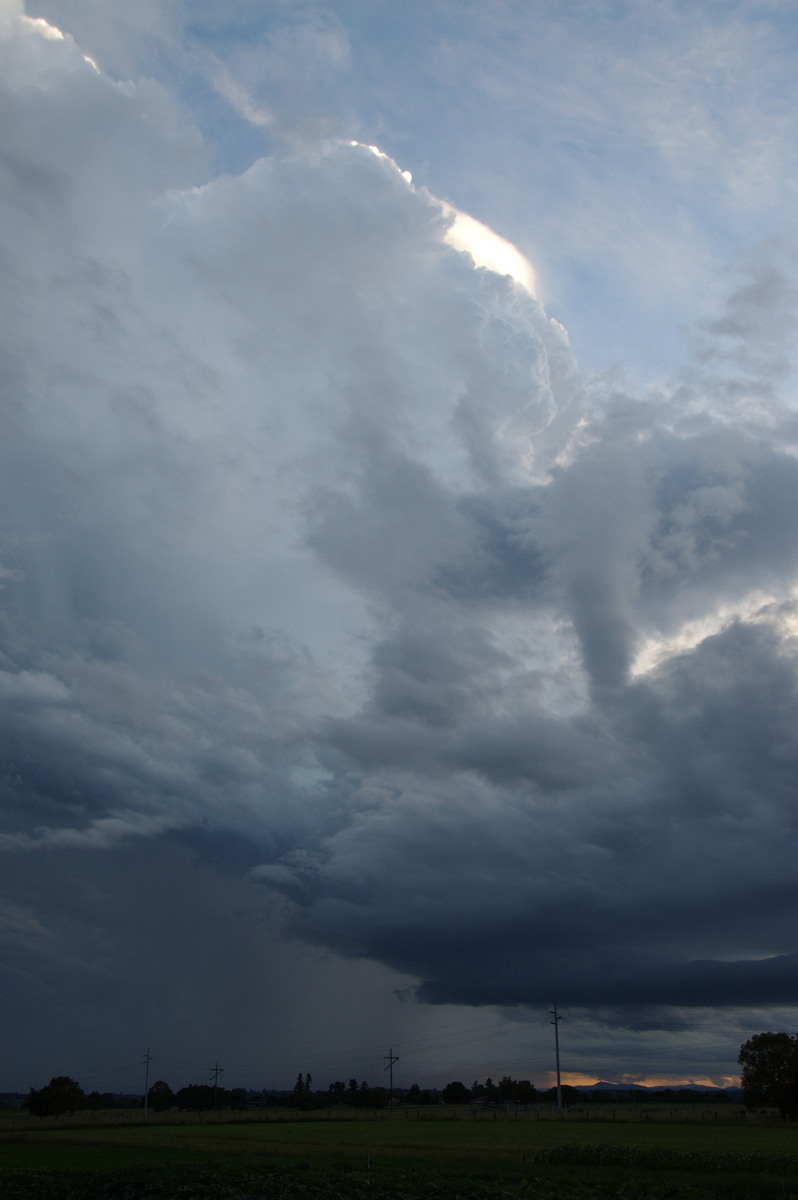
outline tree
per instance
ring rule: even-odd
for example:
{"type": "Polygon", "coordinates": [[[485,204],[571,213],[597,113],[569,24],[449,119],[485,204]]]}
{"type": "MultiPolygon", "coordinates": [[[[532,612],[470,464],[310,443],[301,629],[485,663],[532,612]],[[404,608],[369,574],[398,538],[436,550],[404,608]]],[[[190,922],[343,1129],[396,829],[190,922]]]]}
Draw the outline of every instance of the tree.
{"type": "Polygon", "coordinates": [[[454,1104],[469,1103],[471,1100],[471,1091],[460,1081],[452,1081],[443,1088],[441,1095],[444,1102],[448,1104],[454,1104]]]}
{"type": "MultiPolygon", "coordinates": [[[[193,1111],[211,1111],[214,1107],[214,1090],[213,1086],[205,1084],[188,1085],[179,1090],[174,1099],[175,1105],[182,1110],[193,1111]]],[[[216,1100],[219,1100],[218,1091],[223,1093],[223,1089],[218,1089],[216,1100]]]]}
{"type": "Polygon", "coordinates": [[[482,1085],[475,1080],[471,1090],[471,1095],[473,1099],[490,1104],[497,1102],[498,1098],[498,1089],[489,1076],[482,1085]]]}
{"type": "MultiPolygon", "coordinates": [[[[582,1099],[582,1095],[575,1086],[567,1084],[562,1084],[560,1090],[560,1099],[565,1109],[579,1105],[582,1099]]],[[[553,1103],[557,1103],[557,1086],[551,1088],[544,1094],[545,1098],[549,1100],[553,1103]]]]}
{"type": "Polygon", "coordinates": [[[164,1080],[157,1080],[148,1091],[148,1105],[153,1111],[160,1112],[166,1111],[175,1106],[176,1102],[175,1096],[170,1086],[164,1080]]]}
{"type": "Polygon", "coordinates": [[[351,1086],[357,1080],[350,1080],[350,1087],[345,1096],[344,1101],[347,1105],[357,1108],[383,1108],[387,1106],[389,1101],[387,1090],[382,1087],[371,1088],[365,1080],[361,1082],[359,1086],[355,1088],[351,1086]]]}
{"type": "Polygon", "coordinates": [[[517,1080],[505,1075],[497,1086],[498,1094],[501,1101],[522,1105],[534,1103],[537,1098],[537,1090],[529,1080],[517,1080]]]}
{"type": "Polygon", "coordinates": [[[753,1036],[741,1046],[738,1062],[742,1065],[741,1082],[744,1101],[747,1107],[766,1105],[776,1105],[783,1119],[798,1120],[798,1035],[792,1035],[782,1032],[763,1032],[753,1036]]]}
{"type": "Polygon", "coordinates": [[[80,1085],[69,1077],[53,1077],[48,1085],[38,1090],[31,1088],[25,1104],[31,1114],[35,1116],[58,1116],[63,1113],[79,1111],[85,1106],[85,1095],[80,1085]]]}

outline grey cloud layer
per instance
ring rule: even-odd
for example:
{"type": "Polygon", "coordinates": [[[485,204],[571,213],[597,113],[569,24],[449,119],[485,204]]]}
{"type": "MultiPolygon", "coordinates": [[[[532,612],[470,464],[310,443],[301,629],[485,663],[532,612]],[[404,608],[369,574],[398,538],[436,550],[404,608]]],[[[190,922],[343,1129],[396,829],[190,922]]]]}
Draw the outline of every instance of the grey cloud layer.
{"type": "MultiPolygon", "coordinates": [[[[787,1002],[798,983],[794,921],[796,690],[793,591],[798,561],[796,423],[773,399],[780,348],[737,356],[748,376],[732,390],[707,372],[658,397],[585,394],[563,330],[521,289],[445,245],[445,210],[386,158],[345,143],[202,184],[202,148],[155,85],[112,85],[66,40],[13,21],[2,43],[2,128],[3,394],[0,684],[7,855],[104,850],[138,839],[209,832],[237,848],[229,857],[290,899],[294,930],[345,954],[373,958],[420,979],[423,999],[472,1003],[702,1004],[787,1002]]],[[[735,298],[708,338],[745,338],[760,307],[789,301],[789,285],[773,270],[735,298]]]]}

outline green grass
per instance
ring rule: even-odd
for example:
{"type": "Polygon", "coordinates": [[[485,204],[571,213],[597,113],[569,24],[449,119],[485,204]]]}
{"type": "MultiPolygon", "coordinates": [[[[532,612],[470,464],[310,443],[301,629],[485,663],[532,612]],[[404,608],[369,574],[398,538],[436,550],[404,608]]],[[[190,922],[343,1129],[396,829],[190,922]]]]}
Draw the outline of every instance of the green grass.
{"type": "Polygon", "coordinates": [[[577,1143],[586,1146],[622,1145],[633,1147],[658,1146],[673,1150],[724,1153],[729,1152],[798,1153],[798,1130],[791,1126],[743,1125],[697,1122],[659,1122],[580,1120],[555,1121],[534,1119],[534,1115],[472,1118],[466,1111],[454,1119],[426,1118],[400,1112],[393,1115],[362,1115],[357,1119],[329,1119],[325,1116],[236,1122],[208,1119],[179,1123],[152,1115],[148,1122],[100,1123],[87,1118],[69,1125],[28,1120],[7,1131],[0,1125],[0,1159],[10,1145],[40,1154],[46,1146],[59,1153],[82,1148],[88,1154],[105,1149],[157,1155],[159,1161],[171,1153],[182,1162],[187,1155],[214,1157],[257,1156],[261,1158],[302,1161],[344,1155],[356,1158],[372,1155],[434,1159],[518,1159],[552,1146],[577,1143]]]}
{"type": "Polygon", "coordinates": [[[581,1200],[676,1197],[798,1200],[798,1129],[790,1126],[716,1120],[615,1120],[575,1117],[564,1120],[536,1120],[534,1114],[473,1116],[467,1111],[438,1110],[430,1113],[344,1115],[269,1113],[209,1120],[207,1115],[181,1120],[179,1115],[119,1118],[86,1116],[63,1123],[26,1118],[0,1121],[0,1200],[37,1200],[38,1195],[73,1200],[136,1200],[163,1195],[187,1200],[243,1195],[268,1196],[270,1200],[322,1196],[335,1200],[368,1193],[375,1199],[430,1197],[442,1200],[498,1195],[535,1200],[581,1200]],[[170,1192],[159,1191],[162,1181],[180,1177],[186,1185],[170,1192]]]}

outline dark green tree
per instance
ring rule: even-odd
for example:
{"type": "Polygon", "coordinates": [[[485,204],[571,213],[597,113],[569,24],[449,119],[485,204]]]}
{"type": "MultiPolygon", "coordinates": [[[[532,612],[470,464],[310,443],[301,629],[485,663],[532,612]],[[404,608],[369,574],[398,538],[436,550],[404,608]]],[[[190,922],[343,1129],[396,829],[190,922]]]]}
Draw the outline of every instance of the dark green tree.
{"type": "Polygon", "coordinates": [[[457,1104],[468,1103],[472,1100],[471,1091],[460,1081],[452,1081],[443,1088],[441,1095],[444,1102],[448,1104],[457,1104]]]}
{"type": "Polygon", "coordinates": [[[385,1088],[381,1087],[371,1088],[364,1079],[356,1089],[351,1088],[351,1084],[356,1081],[352,1080],[349,1089],[344,1096],[344,1103],[354,1108],[383,1108],[387,1106],[389,1101],[388,1094],[385,1088]]]}
{"type": "Polygon", "coordinates": [[[81,1110],[85,1104],[85,1095],[80,1085],[69,1077],[53,1077],[48,1085],[38,1090],[31,1088],[26,1103],[29,1112],[35,1116],[56,1116],[81,1110]]]}
{"type": "Polygon", "coordinates": [[[534,1103],[537,1098],[537,1090],[529,1080],[517,1080],[505,1075],[497,1086],[498,1093],[500,1100],[514,1104],[524,1105],[534,1103]]]}
{"type": "Polygon", "coordinates": [[[294,1096],[298,1098],[309,1096],[311,1092],[312,1084],[312,1077],[310,1073],[303,1075],[299,1072],[293,1090],[294,1096]]]}
{"type": "Polygon", "coordinates": [[[164,1080],[157,1080],[148,1091],[148,1105],[153,1111],[162,1112],[174,1107],[176,1103],[175,1095],[169,1085],[164,1080]]]}
{"type": "Polygon", "coordinates": [[[205,1084],[199,1085],[188,1085],[179,1090],[174,1099],[176,1106],[182,1110],[193,1111],[211,1111],[214,1106],[214,1098],[218,1102],[223,1094],[223,1089],[217,1089],[217,1094],[215,1098],[213,1086],[205,1084]]]}
{"type": "MultiPolygon", "coordinates": [[[[568,1084],[562,1084],[560,1089],[562,1102],[565,1108],[577,1106],[581,1103],[582,1095],[576,1087],[568,1084]]],[[[556,1087],[551,1087],[544,1095],[545,1099],[555,1103],[557,1099],[557,1091],[556,1087]]]]}
{"type": "Polygon", "coordinates": [[[773,1105],[777,1107],[782,1117],[794,1121],[798,1118],[798,1035],[790,1035],[784,1032],[763,1032],[753,1036],[741,1046],[738,1062],[742,1065],[741,1082],[744,1101],[747,1107],[773,1105]]]}

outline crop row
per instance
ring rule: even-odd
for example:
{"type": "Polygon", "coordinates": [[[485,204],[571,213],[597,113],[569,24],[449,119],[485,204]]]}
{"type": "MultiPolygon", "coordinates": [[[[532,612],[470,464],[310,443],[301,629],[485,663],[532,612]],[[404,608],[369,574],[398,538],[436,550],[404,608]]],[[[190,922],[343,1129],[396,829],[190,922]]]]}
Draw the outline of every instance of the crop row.
{"type": "Polygon", "coordinates": [[[605,1200],[604,1196],[575,1182],[572,1186],[532,1178],[512,1188],[473,1180],[445,1181],[431,1179],[423,1173],[397,1174],[385,1179],[365,1171],[314,1171],[287,1168],[279,1169],[215,1167],[168,1169],[139,1168],[115,1172],[11,1171],[0,1175],[0,1190],[3,1200],[522,1200],[605,1200]]]}
{"type": "MultiPolygon", "coordinates": [[[[400,1172],[384,1177],[376,1173],[346,1169],[318,1171],[299,1168],[215,1167],[137,1168],[113,1172],[11,1171],[0,1173],[0,1194],[4,1200],[656,1200],[675,1197],[684,1200],[730,1200],[727,1190],[717,1191],[708,1181],[704,1187],[693,1182],[644,1179],[625,1174],[601,1181],[593,1179],[530,1176],[521,1180],[490,1183],[483,1179],[431,1177],[424,1172],[400,1172]]],[[[734,1193],[748,1199],[773,1195],[769,1188],[734,1193]]],[[[795,1194],[780,1187],[779,1196],[794,1200],[795,1194]]]]}
{"type": "Polygon", "coordinates": [[[733,1152],[710,1152],[703,1150],[681,1150],[664,1147],[567,1144],[547,1147],[534,1154],[534,1162],[563,1165],[597,1165],[692,1171],[764,1173],[785,1176],[798,1174],[798,1157],[794,1155],[756,1151],[747,1153],[733,1152]]]}

